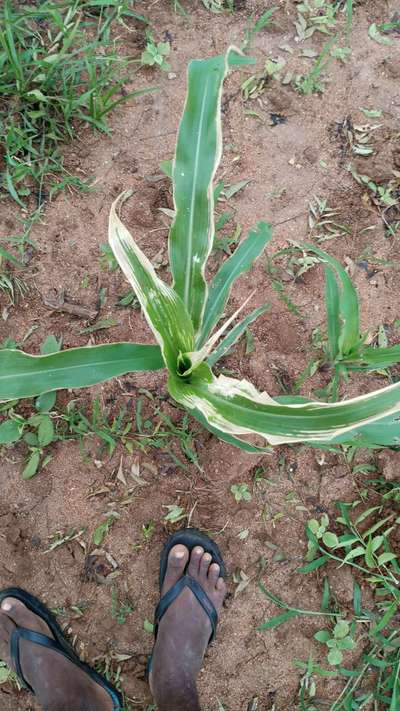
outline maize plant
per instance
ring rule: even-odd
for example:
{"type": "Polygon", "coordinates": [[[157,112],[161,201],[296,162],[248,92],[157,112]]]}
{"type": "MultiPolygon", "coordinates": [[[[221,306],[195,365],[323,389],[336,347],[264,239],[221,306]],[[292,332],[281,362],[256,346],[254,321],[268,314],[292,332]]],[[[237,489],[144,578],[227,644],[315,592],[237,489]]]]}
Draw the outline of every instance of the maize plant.
{"type": "MultiPolygon", "coordinates": [[[[188,93],[179,129],[172,173],[175,210],[169,237],[169,252],[172,286],[162,281],[119,217],[118,210],[128,195],[121,195],[112,206],[109,219],[109,243],[121,268],[134,290],[157,344],[120,343],[76,348],[49,355],[34,356],[15,350],[0,350],[0,399],[9,400],[35,396],[62,388],[82,388],[131,372],[168,369],[168,393],[219,438],[249,451],[265,451],[275,444],[303,442],[316,446],[330,446],[336,443],[350,443],[362,446],[400,445],[400,382],[352,399],[334,403],[319,402],[299,397],[272,397],[265,392],[258,392],[250,382],[214,374],[212,368],[258,316],[266,311],[267,306],[260,306],[240,321],[237,316],[247,302],[221,325],[221,321],[233,283],[263,251],[271,237],[270,225],[260,221],[222,266],[209,284],[205,277],[205,268],[214,240],[214,202],[213,181],[221,156],[222,143],[220,109],[223,80],[230,66],[253,62],[231,47],[225,55],[189,63],[188,93]]],[[[348,275],[338,262],[316,248],[310,246],[327,268],[328,334],[334,362],[346,361],[347,367],[362,368],[375,358],[372,349],[365,349],[359,330],[357,294],[350,289],[348,275]]],[[[378,356],[387,366],[400,360],[398,348],[396,352],[378,356]]]]}

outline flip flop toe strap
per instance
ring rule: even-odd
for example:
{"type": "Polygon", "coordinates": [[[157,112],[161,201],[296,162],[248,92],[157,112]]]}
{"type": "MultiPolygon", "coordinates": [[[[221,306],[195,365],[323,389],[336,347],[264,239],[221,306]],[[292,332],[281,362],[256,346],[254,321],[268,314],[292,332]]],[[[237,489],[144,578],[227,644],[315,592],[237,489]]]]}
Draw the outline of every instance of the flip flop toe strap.
{"type": "Polygon", "coordinates": [[[20,660],[20,641],[21,639],[32,642],[41,646],[48,648],[61,654],[73,662],[74,660],[70,658],[56,641],[41,633],[21,627],[16,627],[12,633],[10,645],[11,655],[16,672],[26,688],[33,693],[35,692],[26,680],[23,673],[20,660]]]}
{"type": "Polygon", "coordinates": [[[161,599],[155,611],[155,636],[157,636],[158,628],[162,618],[165,614],[171,605],[186,587],[190,589],[205,612],[210,620],[212,631],[209,642],[209,645],[215,637],[218,621],[218,615],[214,605],[200,584],[193,578],[189,575],[183,575],[167,592],[161,599]]]}

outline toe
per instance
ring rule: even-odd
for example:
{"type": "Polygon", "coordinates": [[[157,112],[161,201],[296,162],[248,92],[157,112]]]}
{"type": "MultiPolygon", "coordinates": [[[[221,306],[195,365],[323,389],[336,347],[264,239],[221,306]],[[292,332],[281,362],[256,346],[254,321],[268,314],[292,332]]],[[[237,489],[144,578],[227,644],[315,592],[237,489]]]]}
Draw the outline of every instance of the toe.
{"type": "Polygon", "coordinates": [[[218,580],[220,573],[220,567],[218,564],[214,563],[209,567],[208,574],[208,579],[211,584],[215,586],[218,580]]]}
{"type": "Polygon", "coordinates": [[[191,553],[188,572],[191,577],[197,577],[199,573],[199,567],[204,551],[203,547],[197,546],[193,548],[191,553]]]}
{"type": "Polygon", "coordinates": [[[207,578],[207,575],[209,570],[210,564],[212,560],[212,556],[208,553],[204,553],[200,562],[200,576],[202,579],[207,578]]]}
{"type": "Polygon", "coordinates": [[[1,604],[1,611],[6,615],[18,626],[24,627],[41,633],[51,637],[53,636],[46,623],[39,617],[32,612],[19,600],[15,598],[10,597],[4,599],[1,604]]]}
{"type": "Polygon", "coordinates": [[[216,588],[219,593],[221,593],[222,597],[224,597],[226,593],[226,584],[223,578],[221,576],[216,583],[216,588]]]}
{"type": "Polygon", "coordinates": [[[10,666],[11,662],[10,653],[10,641],[12,633],[15,628],[15,625],[11,619],[7,615],[0,611],[0,658],[4,661],[10,666]]]}
{"type": "Polygon", "coordinates": [[[163,586],[163,595],[167,591],[182,577],[189,558],[189,551],[184,545],[175,545],[169,553],[166,574],[163,586]]]}

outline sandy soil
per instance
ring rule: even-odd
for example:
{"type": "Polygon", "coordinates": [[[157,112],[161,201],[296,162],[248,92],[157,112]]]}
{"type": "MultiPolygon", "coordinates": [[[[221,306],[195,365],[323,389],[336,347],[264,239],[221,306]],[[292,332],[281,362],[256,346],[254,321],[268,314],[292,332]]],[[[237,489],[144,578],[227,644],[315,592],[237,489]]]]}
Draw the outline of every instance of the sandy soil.
{"type": "MultiPolygon", "coordinates": [[[[153,642],[143,623],[151,619],[157,599],[157,569],[161,547],[171,529],[162,522],[166,505],[177,503],[192,513],[190,523],[214,534],[222,550],[232,577],[217,643],[208,652],[200,682],[203,709],[218,710],[218,699],[227,711],[245,711],[256,696],[259,711],[297,709],[299,677],[292,660],[321,659],[321,648],[312,638],[319,626],[310,617],[292,621],[269,632],[256,632],[256,625],[278,611],[259,591],[258,580],[293,605],[319,609],[323,575],[301,576],[295,572],[305,552],[304,521],[325,511],[334,518],[336,501],[355,498],[358,486],[342,457],[299,447],[277,449],[272,456],[247,455],[200,431],[195,442],[203,472],[190,465],[185,473],[166,456],[151,449],[131,455],[119,447],[111,458],[99,455],[96,443],[87,443],[88,456],[82,458],[78,442],[59,442],[51,446],[52,459],[46,469],[29,483],[21,482],[22,444],[1,452],[2,494],[0,505],[0,586],[19,585],[37,594],[53,608],[66,608],[60,619],[87,660],[103,656],[116,670],[120,654],[128,657],[121,665],[122,681],[133,709],[144,710],[151,700],[144,678],[144,664],[153,642]],[[263,467],[266,481],[254,490],[252,502],[236,504],[229,490],[232,483],[252,483],[256,467],[263,467]],[[110,510],[121,515],[107,536],[101,551],[93,555],[92,532],[110,510]],[[136,609],[121,626],[111,616],[113,586],[122,599],[130,597],[136,609]],[[86,527],[80,539],[46,554],[53,533],[86,527]],[[125,473],[137,461],[146,486],[126,486],[116,478],[121,456],[125,473]],[[239,594],[232,574],[241,569],[251,580],[239,594]],[[157,523],[151,543],[143,543],[142,527],[152,520],[157,523]],[[118,566],[112,578],[107,578],[112,569],[103,552],[110,554],[118,566]],[[79,618],[70,607],[84,602],[85,613],[79,618]],[[244,541],[237,537],[245,528],[250,532],[244,541]]],[[[9,336],[19,341],[32,325],[36,326],[25,347],[35,354],[48,332],[63,337],[64,347],[86,344],[88,337],[79,333],[89,322],[45,306],[47,298],[64,291],[69,299],[96,310],[100,289],[107,290],[99,318],[115,317],[119,325],[91,336],[92,342],[127,340],[152,342],[152,336],[138,311],[115,307],[127,287],[121,274],[100,269],[100,246],[105,243],[108,212],[112,200],[123,188],[133,188],[134,198],[124,207],[123,218],[147,254],[161,261],[160,274],[166,277],[167,219],[157,208],[171,206],[168,181],[161,176],[158,162],[171,157],[185,94],[187,61],[224,51],[229,43],[240,43],[250,14],[279,4],[276,25],[254,37],[251,48],[261,70],[265,57],[282,55],[296,72],[309,66],[310,60],[299,58],[300,46],[294,39],[295,2],[242,2],[234,15],[212,16],[196,3],[188,20],[174,14],[167,0],[137,3],[151,19],[160,37],[167,33],[172,45],[172,74],[141,72],[133,86],[159,85],[160,91],[118,109],[111,118],[112,134],[108,138],[83,128],[79,140],[65,150],[68,169],[95,179],[94,190],[88,194],[58,194],[31,235],[38,248],[27,269],[31,293],[0,322],[0,341],[9,336]],[[293,48],[293,55],[278,48],[284,44],[293,48]]],[[[356,125],[368,123],[359,107],[383,108],[382,126],[374,133],[375,156],[356,161],[360,171],[379,181],[398,168],[400,46],[386,47],[367,38],[368,25],[391,18],[398,2],[357,2],[351,44],[353,52],[347,64],[334,63],[327,72],[329,80],[323,95],[303,96],[273,81],[258,101],[243,104],[239,87],[253,69],[233,72],[226,82],[223,105],[224,155],[219,174],[230,184],[249,178],[250,184],[231,201],[243,233],[259,219],[269,219],[275,227],[271,254],[291,240],[308,239],[308,202],[316,195],[325,197],[351,233],[326,243],[329,252],[351,265],[362,303],[362,327],[373,331],[384,322],[390,338],[396,339],[393,323],[400,313],[398,237],[387,238],[377,210],[346,169],[350,158],[336,126],[349,116],[356,125]],[[287,122],[271,126],[270,113],[284,114],[287,122]],[[264,122],[245,113],[250,109],[262,114],[264,122]],[[374,274],[356,263],[365,260],[373,267],[374,274]]],[[[291,314],[272,289],[264,258],[235,287],[230,309],[256,289],[251,309],[269,300],[271,308],[252,328],[255,350],[248,356],[242,343],[224,365],[272,394],[279,394],[282,381],[290,388],[311,357],[311,332],[324,325],[323,272],[313,268],[302,280],[286,282],[287,293],[301,311],[301,317],[291,314]]],[[[150,376],[128,376],[88,391],[58,394],[59,408],[72,398],[84,409],[97,397],[111,415],[124,403],[133,418],[138,387],[165,396],[165,376],[157,373],[150,376]]],[[[6,711],[37,711],[30,696],[5,686],[0,687],[0,707],[6,711]]],[[[352,576],[326,569],[340,605],[351,608],[352,576]]],[[[12,234],[18,229],[14,204],[3,202],[0,234],[12,234]]],[[[382,383],[381,377],[353,377],[346,393],[361,393],[382,383]]],[[[321,680],[317,698],[333,699],[343,681],[321,680]]],[[[365,453],[363,459],[377,462],[380,472],[392,467],[396,455],[365,453]]],[[[140,31],[122,31],[128,51],[139,52],[140,31]]],[[[319,373],[302,388],[305,395],[327,381],[327,373],[319,373]]],[[[181,414],[165,401],[161,408],[177,421],[181,414]]],[[[321,49],[324,37],[315,35],[306,45],[321,49]]],[[[209,267],[214,270],[223,255],[217,252],[209,267]]]]}

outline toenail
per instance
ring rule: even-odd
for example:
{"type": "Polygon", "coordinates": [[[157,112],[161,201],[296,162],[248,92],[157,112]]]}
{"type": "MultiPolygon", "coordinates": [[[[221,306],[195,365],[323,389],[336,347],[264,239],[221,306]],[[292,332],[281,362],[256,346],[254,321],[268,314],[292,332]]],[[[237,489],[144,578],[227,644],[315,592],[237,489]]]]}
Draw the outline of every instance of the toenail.
{"type": "Polygon", "coordinates": [[[7,601],[3,601],[1,605],[1,607],[5,612],[11,611],[12,607],[12,605],[11,603],[7,601]]]}
{"type": "Polygon", "coordinates": [[[176,559],[180,559],[184,558],[185,554],[185,552],[183,551],[176,551],[175,553],[174,551],[173,557],[176,559]]]}
{"type": "Polygon", "coordinates": [[[204,556],[204,560],[208,562],[210,562],[212,560],[212,556],[210,554],[206,553],[204,556]]]}

